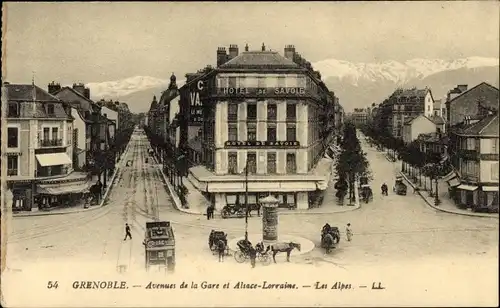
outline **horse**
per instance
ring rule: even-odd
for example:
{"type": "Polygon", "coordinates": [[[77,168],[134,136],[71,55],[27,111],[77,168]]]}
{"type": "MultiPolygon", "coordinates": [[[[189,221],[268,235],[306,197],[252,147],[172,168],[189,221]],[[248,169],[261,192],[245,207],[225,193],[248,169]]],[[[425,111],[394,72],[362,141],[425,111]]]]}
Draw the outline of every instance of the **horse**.
{"type": "Polygon", "coordinates": [[[224,240],[220,239],[216,244],[216,248],[218,252],[219,262],[223,262],[224,258],[224,256],[226,248],[226,242],[225,244],[224,240]]]}
{"type": "Polygon", "coordinates": [[[335,243],[338,243],[339,239],[334,239],[334,237],[331,233],[327,233],[322,236],[322,245],[326,250],[326,254],[329,254],[331,250],[331,249],[335,247],[335,243]]]}
{"type": "Polygon", "coordinates": [[[276,262],[275,257],[277,253],[282,252],[286,252],[287,254],[287,262],[290,262],[290,255],[292,250],[296,248],[300,251],[301,251],[301,244],[296,243],[292,242],[289,242],[285,243],[280,243],[272,244],[270,249],[271,249],[273,256],[273,260],[275,264],[276,262]]]}

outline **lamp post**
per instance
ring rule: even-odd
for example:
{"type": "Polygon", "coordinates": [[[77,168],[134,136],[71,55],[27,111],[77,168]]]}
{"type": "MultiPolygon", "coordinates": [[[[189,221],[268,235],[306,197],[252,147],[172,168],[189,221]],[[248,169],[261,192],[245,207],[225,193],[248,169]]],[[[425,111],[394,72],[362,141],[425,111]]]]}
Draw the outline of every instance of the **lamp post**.
{"type": "Polygon", "coordinates": [[[245,165],[245,240],[248,241],[248,214],[249,210],[248,205],[248,160],[247,158],[245,165]]]}

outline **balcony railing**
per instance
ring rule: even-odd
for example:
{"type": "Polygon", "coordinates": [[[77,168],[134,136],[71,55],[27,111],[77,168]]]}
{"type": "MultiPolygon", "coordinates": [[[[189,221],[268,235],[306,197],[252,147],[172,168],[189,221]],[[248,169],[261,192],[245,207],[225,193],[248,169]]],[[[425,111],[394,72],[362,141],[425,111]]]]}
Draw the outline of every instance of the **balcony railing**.
{"type": "Polygon", "coordinates": [[[7,171],[7,175],[10,176],[17,176],[18,174],[18,169],[8,169],[7,171]]]}
{"type": "Polygon", "coordinates": [[[61,139],[43,139],[39,141],[40,148],[41,147],[55,147],[62,146],[63,144],[63,140],[61,139]]]}
{"type": "Polygon", "coordinates": [[[68,172],[68,167],[63,167],[59,168],[53,168],[49,170],[44,168],[40,170],[37,170],[36,175],[38,177],[49,177],[66,175],[68,172]]]}

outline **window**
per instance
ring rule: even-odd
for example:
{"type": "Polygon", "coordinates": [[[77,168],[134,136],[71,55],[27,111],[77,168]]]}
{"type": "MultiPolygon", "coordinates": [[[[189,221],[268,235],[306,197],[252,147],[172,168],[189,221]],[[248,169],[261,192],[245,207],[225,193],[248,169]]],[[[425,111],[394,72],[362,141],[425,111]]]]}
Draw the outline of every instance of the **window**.
{"type": "Polygon", "coordinates": [[[277,118],[277,105],[273,103],[274,104],[268,104],[267,109],[267,114],[268,120],[276,120],[277,118]]]}
{"type": "Polygon", "coordinates": [[[16,127],[8,127],[8,145],[7,143],[8,148],[15,148],[19,147],[19,138],[18,133],[19,135],[19,129],[16,127]]]}
{"type": "Polygon", "coordinates": [[[430,111],[431,106],[429,104],[427,107],[427,111],[430,111]]]}
{"type": "Polygon", "coordinates": [[[237,141],[238,139],[238,129],[237,124],[228,124],[228,140],[231,141],[237,141]]]}
{"type": "Polygon", "coordinates": [[[277,132],[276,127],[272,125],[268,125],[267,130],[267,141],[276,141],[276,136],[277,132]]]}
{"type": "Polygon", "coordinates": [[[276,172],[276,153],[267,153],[267,173],[270,174],[275,174],[276,172]]]}
{"type": "Polygon", "coordinates": [[[491,179],[495,181],[498,181],[499,179],[499,163],[493,163],[491,167],[491,179]]]}
{"type": "Polygon", "coordinates": [[[499,152],[498,145],[499,147],[499,139],[491,139],[490,138],[492,147],[491,152],[493,154],[498,154],[499,152]]]}
{"type": "Polygon", "coordinates": [[[7,161],[7,167],[8,175],[13,176],[18,175],[18,156],[8,156],[7,161]]]}
{"type": "Polygon", "coordinates": [[[468,176],[472,176],[475,177],[476,175],[476,167],[477,165],[475,161],[466,160],[468,161],[462,161],[462,173],[468,176]]]}
{"type": "Polygon", "coordinates": [[[57,127],[53,127],[52,130],[52,140],[57,140],[58,138],[58,129],[57,127]]]}
{"type": "Polygon", "coordinates": [[[266,88],[267,84],[266,86],[266,77],[258,77],[257,80],[258,80],[257,83],[257,87],[260,88],[266,88]]]}
{"type": "Polygon", "coordinates": [[[18,103],[8,103],[8,113],[7,117],[18,117],[19,115],[19,107],[18,103]]]}
{"type": "Polygon", "coordinates": [[[296,104],[294,103],[287,103],[286,116],[287,120],[295,120],[296,118],[296,104]]]}
{"type": "Polygon", "coordinates": [[[287,126],[287,136],[286,141],[296,141],[296,127],[294,126],[289,126],[291,125],[287,126]]]}
{"type": "Polygon", "coordinates": [[[287,153],[286,160],[286,170],[287,174],[297,173],[296,172],[296,158],[295,153],[287,153]]]}
{"type": "Polygon", "coordinates": [[[73,129],[73,147],[76,148],[78,147],[78,128],[74,128],[76,129],[73,129]]]}
{"type": "Polygon", "coordinates": [[[257,139],[257,137],[256,126],[254,125],[247,124],[247,141],[256,141],[257,139]]]}
{"type": "Polygon", "coordinates": [[[44,128],[43,129],[43,140],[49,140],[50,138],[50,129],[46,127],[44,128]]]}
{"type": "Polygon", "coordinates": [[[231,104],[228,104],[228,120],[231,121],[237,121],[238,117],[238,105],[233,103],[229,103],[231,104]]]}
{"type": "Polygon", "coordinates": [[[467,138],[466,141],[466,148],[464,149],[471,150],[475,150],[475,139],[473,138],[467,138]]]}
{"type": "Polygon", "coordinates": [[[238,170],[238,166],[237,159],[238,159],[237,152],[229,152],[228,155],[228,173],[231,174],[237,174],[238,170]]]}
{"type": "Polygon", "coordinates": [[[248,103],[247,106],[247,120],[255,120],[257,117],[257,105],[255,104],[248,103]]]}
{"type": "Polygon", "coordinates": [[[54,104],[48,104],[47,107],[47,113],[50,115],[54,114],[54,104]]]}
{"type": "Polygon", "coordinates": [[[237,86],[237,78],[235,77],[229,77],[228,80],[228,87],[231,88],[236,88],[237,86]]]}
{"type": "Polygon", "coordinates": [[[255,174],[256,172],[257,167],[256,164],[256,153],[254,152],[248,152],[247,155],[247,163],[248,173],[251,174],[255,174]]]}

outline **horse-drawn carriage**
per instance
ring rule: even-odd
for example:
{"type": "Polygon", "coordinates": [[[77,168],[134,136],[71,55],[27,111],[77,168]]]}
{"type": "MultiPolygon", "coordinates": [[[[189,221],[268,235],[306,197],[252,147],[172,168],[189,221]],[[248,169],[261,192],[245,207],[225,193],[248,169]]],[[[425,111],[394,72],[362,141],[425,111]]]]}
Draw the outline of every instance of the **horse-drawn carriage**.
{"type": "MultiPolygon", "coordinates": [[[[225,219],[231,217],[235,217],[240,218],[245,217],[246,209],[246,205],[237,203],[233,205],[232,205],[227,204],[222,208],[221,213],[222,218],[225,219]]],[[[248,215],[251,216],[251,212],[253,211],[257,211],[260,216],[260,204],[249,204],[248,207],[248,215]]]]}
{"type": "Polygon", "coordinates": [[[237,242],[237,245],[240,251],[236,251],[234,255],[235,259],[238,263],[242,263],[249,259],[252,252],[256,254],[256,258],[261,262],[266,264],[270,263],[271,259],[268,253],[270,248],[268,245],[267,250],[262,243],[257,244],[255,248],[252,245],[250,241],[244,239],[237,242]]]}
{"type": "Polygon", "coordinates": [[[407,193],[407,185],[404,183],[403,178],[402,176],[397,176],[396,179],[393,189],[394,192],[399,195],[406,195],[407,193]]]}
{"type": "Polygon", "coordinates": [[[227,243],[227,234],[222,231],[218,231],[212,230],[209,236],[209,247],[213,254],[215,255],[217,254],[219,249],[223,247],[226,255],[229,255],[229,249],[227,243]]]}
{"type": "Polygon", "coordinates": [[[323,228],[321,234],[321,247],[326,249],[326,253],[328,254],[331,250],[332,249],[336,247],[340,240],[340,232],[338,228],[339,227],[332,227],[328,224],[326,224],[323,228]]]}

